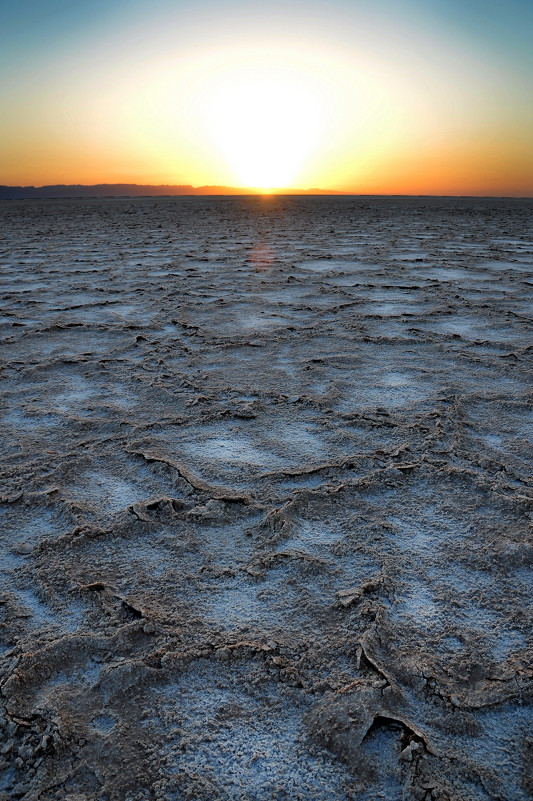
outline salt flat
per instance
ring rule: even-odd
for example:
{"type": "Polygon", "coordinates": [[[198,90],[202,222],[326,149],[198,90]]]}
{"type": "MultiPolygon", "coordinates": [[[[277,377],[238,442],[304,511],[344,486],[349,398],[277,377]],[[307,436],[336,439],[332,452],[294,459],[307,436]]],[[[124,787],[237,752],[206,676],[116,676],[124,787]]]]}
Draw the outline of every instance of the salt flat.
{"type": "Polygon", "coordinates": [[[237,800],[509,799],[524,801],[533,793],[532,620],[532,393],[533,200],[316,197],[184,198],[3,202],[0,247],[0,422],[2,454],[0,520],[0,668],[1,700],[0,799],[237,800]]]}

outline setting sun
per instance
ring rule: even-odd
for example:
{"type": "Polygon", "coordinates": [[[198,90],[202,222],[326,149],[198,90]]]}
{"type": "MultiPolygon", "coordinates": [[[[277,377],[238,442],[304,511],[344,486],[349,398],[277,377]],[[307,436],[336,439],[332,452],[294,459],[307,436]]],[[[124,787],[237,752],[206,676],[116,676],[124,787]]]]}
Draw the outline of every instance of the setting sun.
{"type": "Polygon", "coordinates": [[[265,188],[284,187],[298,179],[307,162],[319,148],[324,135],[324,126],[326,98],[322,87],[309,76],[298,74],[288,68],[271,67],[267,64],[240,64],[200,83],[193,105],[200,125],[205,129],[214,149],[231,170],[234,182],[244,186],[265,188]]]}
{"type": "Polygon", "coordinates": [[[525,24],[515,31],[516,48],[494,47],[488,32],[459,26],[451,15],[416,0],[406,6],[386,0],[387,14],[375,3],[337,1],[328,5],[296,2],[251,5],[234,0],[218,4],[200,0],[195,5],[159,0],[149,6],[136,1],[126,16],[117,0],[112,0],[93,15],[79,5],[63,18],[37,3],[35,28],[25,29],[25,18],[17,4],[10,4],[2,55],[5,77],[0,88],[5,123],[0,134],[0,184],[134,183],[267,191],[314,188],[366,194],[531,194],[533,183],[530,46],[523,35],[525,24]]]}
{"type": "Polygon", "coordinates": [[[531,544],[533,229],[533,0],[4,0],[0,0],[0,452],[0,801],[427,801],[533,801],[533,550],[531,544]]]}

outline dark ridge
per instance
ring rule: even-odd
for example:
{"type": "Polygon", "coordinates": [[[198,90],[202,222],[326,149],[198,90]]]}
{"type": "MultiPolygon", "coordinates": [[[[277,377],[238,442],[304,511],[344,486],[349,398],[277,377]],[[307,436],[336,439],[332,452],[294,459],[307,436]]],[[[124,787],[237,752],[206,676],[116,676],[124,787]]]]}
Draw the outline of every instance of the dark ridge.
{"type": "MultiPolygon", "coordinates": [[[[221,186],[210,186],[194,187],[190,185],[141,185],[129,184],[63,185],[50,185],[38,187],[32,186],[0,186],[0,199],[80,198],[91,197],[99,198],[108,197],[167,196],[216,195],[239,195],[262,194],[261,190],[244,188],[221,186]]],[[[275,190],[275,194],[314,194],[318,195],[343,194],[348,193],[313,188],[305,190],[291,189],[275,190]]]]}

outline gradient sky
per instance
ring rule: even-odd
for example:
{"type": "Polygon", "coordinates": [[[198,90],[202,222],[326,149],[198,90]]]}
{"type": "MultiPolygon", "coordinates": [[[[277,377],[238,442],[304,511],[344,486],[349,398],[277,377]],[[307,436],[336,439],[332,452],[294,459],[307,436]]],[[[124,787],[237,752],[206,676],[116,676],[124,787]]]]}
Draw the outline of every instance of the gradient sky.
{"type": "Polygon", "coordinates": [[[533,1],[529,0],[364,0],[317,2],[235,2],[148,0],[0,0],[0,184],[25,184],[125,182],[337,189],[365,193],[533,195],[533,1]]]}

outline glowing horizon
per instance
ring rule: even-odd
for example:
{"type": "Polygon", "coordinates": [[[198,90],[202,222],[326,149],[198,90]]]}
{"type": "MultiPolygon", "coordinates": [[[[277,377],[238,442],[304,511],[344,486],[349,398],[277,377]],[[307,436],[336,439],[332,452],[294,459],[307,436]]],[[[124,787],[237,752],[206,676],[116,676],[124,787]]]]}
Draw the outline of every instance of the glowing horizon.
{"type": "Polygon", "coordinates": [[[477,0],[460,4],[435,0],[431,7],[416,0],[321,4],[317,2],[240,4],[203,2],[191,10],[184,3],[161,0],[152,4],[95,1],[88,16],[86,5],[53,0],[48,17],[34,0],[23,0],[22,11],[4,10],[3,28],[8,38],[1,67],[6,76],[0,91],[5,122],[0,138],[0,184],[25,185],[118,183],[212,185],[267,191],[313,188],[367,194],[432,194],[533,195],[533,63],[523,31],[533,13],[526,3],[510,0],[506,13],[514,16],[505,46],[497,38],[499,19],[496,5],[486,0],[484,28],[476,20],[477,0]],[[33,9],[35,28],[27,28],[33,9]]]}

